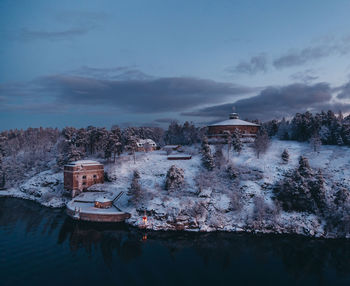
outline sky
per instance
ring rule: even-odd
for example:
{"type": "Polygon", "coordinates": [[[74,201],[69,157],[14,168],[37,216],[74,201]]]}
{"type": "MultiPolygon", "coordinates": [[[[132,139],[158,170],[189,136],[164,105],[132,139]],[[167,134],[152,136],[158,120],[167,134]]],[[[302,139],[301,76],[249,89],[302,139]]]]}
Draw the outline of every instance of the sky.
{"type": "Polygon", "coordinates": [[[298,1],[257,0],[233,1],[217,0],[185,1],[151,0],[135,1],[43,0],[23,1],[0,0],[0,130],[34,127],[55,127],[62,128],[66,126],[85,127],[89,125],[110,127],[115,124],[122,126],[167,126],[173,119],[182,122],[188,120],[200,125],[227,118],[234,109],[242,118],[264,120],[277,119],[308,110],[314,112],[331,109],[345,113],[350,112],[350,1],[345,0],[323,1],[318,0],[298,1]]]}

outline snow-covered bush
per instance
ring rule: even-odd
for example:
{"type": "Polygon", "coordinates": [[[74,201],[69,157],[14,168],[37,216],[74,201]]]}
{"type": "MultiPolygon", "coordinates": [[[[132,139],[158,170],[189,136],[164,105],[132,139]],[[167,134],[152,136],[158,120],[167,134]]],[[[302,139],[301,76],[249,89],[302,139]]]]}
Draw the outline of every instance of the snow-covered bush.
{"type": "Polygon", "coordinates": [[[177,190],[181,189],[184,184],[184,170],[180,168],[179,169],[176,165],[172,165],[168,171],[166,176],[165,189],[168,190],[177,190]]]}
{"type": "Polygon", "coordinates": [[[286,149],[285,148],[281,155],[282,160],[284,163],[288,163],[290,155],[289,154],[288,150],[286,149]]]}
{"type": "Polygon", "coordinates": [[[296,211],[316,213],[325,211],[325,193],[324,180],[321,172],[320,171],[316,174],[311,168],[306,157],[301,156],[299,160],[299,167],[293,171],[286,174],[284,179],[277,183],[274,189],[275,197],[281,203],[284,210],[289,211],[296,211]]]}
{"type": "Polygon", "coordinates": [[[263,221],[268,221],[268,220],[272,221],[275,216],[278,212],[278,208],[271,206],[267,204],[264,198],[260,196],[255,196],[253,200],[254,203],[253,216],[254,221],[260,223],[263,221]]]}
{"type": "Polygon", "coordinates": [[[226,172],[229,179],[232,180],[236,179],[238,176],[238,172],[236,168],[235,168],[233,164],[229,164],[226,169],[226,172]]]}
{"type": "Polygon", "coordinates": [[[213,157],[211,153],[210,146],[209,146],[207,138],[205,138],[207,137],[203,138],[201,151],[202,153],[202,161],[205,168],[210,171],[211,169],[212,171],[215,166],[213,157]]]}

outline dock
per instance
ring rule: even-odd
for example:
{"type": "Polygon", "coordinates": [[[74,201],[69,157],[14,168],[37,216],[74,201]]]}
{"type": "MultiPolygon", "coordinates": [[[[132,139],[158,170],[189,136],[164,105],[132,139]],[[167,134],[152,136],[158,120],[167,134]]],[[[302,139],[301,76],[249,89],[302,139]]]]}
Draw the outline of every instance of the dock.
{"type": "Polygon", "coordinates": [[[131,214],[120,210],[116,204],[117,200],[125,193],[121,191],[113,198],[110,197],[110,194],[101,194],[101,192],[95,193],[84,193],[72,199],[67,205],[67,215],[76,220],[88,221],[93,222],[122,222],[131,217],[131,214]]]}

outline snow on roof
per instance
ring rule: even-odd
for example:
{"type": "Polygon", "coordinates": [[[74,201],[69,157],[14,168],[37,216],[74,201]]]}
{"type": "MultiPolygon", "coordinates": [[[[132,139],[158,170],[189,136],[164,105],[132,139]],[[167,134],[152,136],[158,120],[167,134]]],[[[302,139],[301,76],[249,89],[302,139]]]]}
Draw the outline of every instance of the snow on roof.
{"type": "Polygon", "coordinates": [[[166,145],[162,147],[164,148],[162,149],[173,148],[177,148],[181,146],[179,145],[166,145]]]}
{"type": "Polygon", "coordinates": [[[260,125],[246,121],[238,119],[230,119],[223,121],[209,125],[210,126],[260,126],[260,125]]]}
{"type": "Polygon", "coordinates": [[[112,201],[111,200],[105,197],[99,197],[95,199],[95,202],[103,203],[108,202],[112,201]]]}
{"type": "Polygon", "coordinates": [[[172,154],[174,155],[169,155],[168,158],[188,158],[193,157],[191,155],[187,154],[172,154]]]}
{"type": "Polygon", "coordinates": [[[137,143],[141,145],[148,144],[153,145],[151,146],[156,146],[156,143],[151,139],[139,139],[137,143]]]}
{"type": "Polygon", "coordinates": [[[66,165],[70,166],[85,165],[100,165],[102,164],[96,161],[90,160],[78,160],[80,161],[71,162],[68,164],[66,165]]]}

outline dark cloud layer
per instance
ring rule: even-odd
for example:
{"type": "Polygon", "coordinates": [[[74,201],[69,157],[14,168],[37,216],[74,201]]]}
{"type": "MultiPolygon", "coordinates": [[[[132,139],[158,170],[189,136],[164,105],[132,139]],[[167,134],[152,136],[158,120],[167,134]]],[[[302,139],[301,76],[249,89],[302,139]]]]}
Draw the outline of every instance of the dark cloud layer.
{"type": "Polygon", "coordinates": [[[80,105],[102,105],[119,107],[125,111],[151,113],[158,112],[179,111],[201,104],[214,103],[236,95],[241,95],[251,91],[249,88],[238,86],[232,84],[216,82],[211,80],[198,79],[194,78],[160,78],[152,80],[124,80],[126,81],[100,80],[82,77],[66,76],[52,76],[40,80],[41,85],[48,91],[56,91],[57,101],[62,103],[80,105]]]}
{"type": "MultiPolygon", "coordinates": [[[[26,86],[22,84],[18,84],[18,89],[16,84],[12,84],[8,86],[0,86],[0,96],[6,96],[9,101],[22,94],[23,104],[28,104],[25,99],[29,97],[32,101],[35,97],[39,105],[42,102],[56,103],[57,107],[63,106],[96,107],[115,108],[123,112],[151,113],[170,112],[177,112],[187,110],[194,107],[206,104],[215,104],[231,98],[252,92],[251,88],[245,87],[223,82],[218,82],[211,80],[181,77],[157,78],[144,80],[136,79],[117,80],[103,79],[71,75],[55,75],[37,79],[26,86]]],[[[13,105],[18,106],[17,101],[13,105]]],[[[131,73],[128,70],[126,74],[131,73]]]]}
{"type": "Polygon", "coordinates": [[[239,112],[243,118],[266,120],[274,118],[279,118],[292,115],[298,112],[302,112],[308,110],[317,111],[330,109],[348,111],[350,110],[350,104],[332,103],[332,90],[328,83],[319,83],[314,85],[298,84],[294,84],[283,87],[269,87],[260,92],[258,95],[246,99],[242,99],[232,103],[213,106],[189,113],[184,113],[184,115],[188,115],[206,117],[219,117],[223,118],[227,117],[228,113],[232,111],[232,106],[235,106],[237,112],[239,112]]]}

